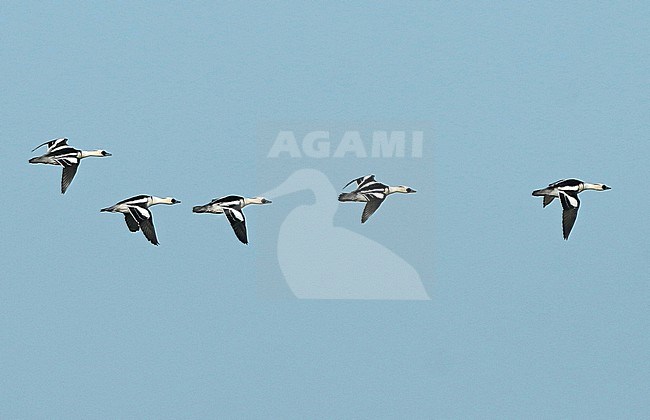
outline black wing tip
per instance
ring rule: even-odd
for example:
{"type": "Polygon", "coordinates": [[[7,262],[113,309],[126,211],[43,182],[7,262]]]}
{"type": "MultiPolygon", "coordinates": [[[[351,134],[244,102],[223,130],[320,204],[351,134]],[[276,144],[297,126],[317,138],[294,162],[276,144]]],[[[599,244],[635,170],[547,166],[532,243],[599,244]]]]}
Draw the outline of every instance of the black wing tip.
{"type": "Polygon", "coordinates": [[[143,231],[145,230],[140,229],[144,235],[147,240],[154,245],[157,246],[160,244],[156,237],[152,238],[147,237],[147,234],[143,231]]]}
{"type": "Polygon", "coordinates": [[[242,234],[238,232],[235,232],[235,234],[238,240],[242,243],[246,245],[248,245],[249,242],[248,241],[247,235],[245,232],[242,234]]]}

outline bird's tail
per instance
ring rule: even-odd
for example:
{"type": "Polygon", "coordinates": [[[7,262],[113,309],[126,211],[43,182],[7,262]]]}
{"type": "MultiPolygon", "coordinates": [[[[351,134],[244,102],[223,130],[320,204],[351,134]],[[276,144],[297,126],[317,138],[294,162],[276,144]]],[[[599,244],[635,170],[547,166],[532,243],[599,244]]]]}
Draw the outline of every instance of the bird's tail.
{"type": "Polygon", "coordinates": [[[113,206],[105,208],[104,208],[99,211],[101,212],[112,212],[113,210],[113,206]]]}
{"type": "Polygon", "coordinates": [[[194,206],[192,210],[194,214],[195,213],[206,213],[207,211],[207,206],[194,206]]]}
{"type": "Polygon", "coordinates": [[[35,164],[40,163],[47,163],[47,160],[41,156],[38,157],[30,158],[29,163],[35,164]]]}
{"type": "Polygon", "coordinates": [[[542,196],[546,195],[550,192],[547,187],[543,189],[535,190],[532,193],[533,196],[542,196]]]}
{"type": "Polygon", "coordinates": [[[357,201],[357,194],[355,193],[345,192],[347,193],[341,193],[338,198],[338,200],[342,202],[347,201],[357,201]]]}

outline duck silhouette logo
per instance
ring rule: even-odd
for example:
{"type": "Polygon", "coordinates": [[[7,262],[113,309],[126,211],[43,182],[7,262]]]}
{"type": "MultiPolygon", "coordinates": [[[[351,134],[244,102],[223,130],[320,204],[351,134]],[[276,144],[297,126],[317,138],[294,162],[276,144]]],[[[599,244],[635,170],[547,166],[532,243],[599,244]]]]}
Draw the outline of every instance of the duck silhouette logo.
{"type": "Polygon", "coordinates": [[[315,199],[313,203],[300,205],[292,209],[280,225],[277,241],[277,258],[280,269],[293,294],[300,299],[430,300],[429,296],[417,271],[404,259],[383,245],[365,236],[345,228],[334,226],[333,220],[338,207],[337,191],[324,173],[315,169],[299,169],[294,172],[282,183],[263,195],[273,200],[283,196],[304,190],[311,190],[315,199]],[[367,261],[373,264],[363,264],[367,261]]]}

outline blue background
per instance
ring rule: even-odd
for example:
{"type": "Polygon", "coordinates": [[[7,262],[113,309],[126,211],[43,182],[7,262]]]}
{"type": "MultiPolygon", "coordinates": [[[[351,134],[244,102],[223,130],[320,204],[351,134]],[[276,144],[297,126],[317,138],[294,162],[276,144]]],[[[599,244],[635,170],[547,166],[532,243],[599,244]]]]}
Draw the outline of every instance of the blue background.
{"type": "MultiPolygon", "coordinates": [[[[2,193],[0,311],[0,418],[231,417],[286,418],[476,417],[614,418],[650,416],[649,321],[647,179],[650,150],[650,38],[650,7],[638,1],[614,6],[591,2],[532,4],[521,2],[432,4],[399,2],[305,5],[300,2],[238,6],[208,2],[0,3],[0,108],[2,193]],[[260,298],[256,292],[255,255],[263,250],[237,244],[223,219],[190,215],[190,205],[205,203],[223,190],[256,196],[255,129],[261,121],[351,120],[432,121],[435,136],[431,172],[390,176],[419,190],[416,200],[394,200],[367,229],[375,235],[391,220],[411,226],[430,226],[432,237],[414,233],[396,243],[415,261],[429,261],[434,275],[425,281],[431,302],[304,301],[260,298]],[[61,135],[80,148],[105,148],[115,156],[85,161],[65,197],[59,193],[59,169],[26,164],[33,146],[61,135]],[[546,209],[529,192],[566,176],[608,184],[612,191],[582,193],[582,208],[569,242],[562,241],[558,202],[546,209]],[[154,208],[160,248],[128,232],[120,215],[99,214],[98,209],[139,193],[177,197],[183,205],[154,208]]],[[[248,217],[251,231],[269,207],[248,217]]]]}

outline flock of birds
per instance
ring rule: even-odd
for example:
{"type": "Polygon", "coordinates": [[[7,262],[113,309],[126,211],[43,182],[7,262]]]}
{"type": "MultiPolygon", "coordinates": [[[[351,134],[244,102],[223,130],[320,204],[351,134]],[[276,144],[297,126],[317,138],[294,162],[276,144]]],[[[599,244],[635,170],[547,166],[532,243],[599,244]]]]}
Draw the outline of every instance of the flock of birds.
{"type": "MultiPolygon", "coordinates": [[[[173,205],[181,202],[177,199],[170,197],[163,198],[149,195],[137,195],[100,210],[102,212],[123,213],[128,229],[132,232],[142,231],[147,240],[154,245],[159,245],[153,222],[153,216],[149,208],[154,205],[161,204],[173,205]]],[[[47,150],[43,155],[30,159],[29,163],[36,164],[40,163],[61,166],[63,170],[61,184],[61,193],[64,194],[70,185],[77,171],[81,159],[88,157],[107,157],[112,155],[104,150],[83,151],[68,145],[68,138],[58,138],[44,143],[34,148],[32,152],[43,146],[47,145],[47,150]]],[[[364,224],[368,219],[379,207],[387,196],[394,193],[416,193],[412,188],[404,186],[392,187],[376,181],[374,175],[368,175],[350,181],[343,189],[356,181],[357,188],[350,192],[342,193],[339,197],[339,201],[346,202],[366,202],[361,221],[364,224]]],[[[252,204],[262,205],[271,203],[271,201],[263,197],[248,198],[236,195],[231,195],[215,199],[207,204],[193,207],[193,213],[202,213],[225,214],[237,238],[244,244],[248,244],[245,216],[242,210],[245,206],[252,204]]]]}
{"type": "MultiPolygon", "coordinates": [[[[603,184],[593,184],[574,179],[565,179],[548,185],[548,187],[533,191],[531,195],[543,197],[543,208],[558,197],[563,209],[562,222],[564,239],[567,240],[576,220],[580,202],[578,194],[585,190],[603,191],[611,188],[603,184]]],[[[46,164],[62,166],[61,193],[64,194],[70,185],[76,173],[81,160],[87,157],[107,157],[112,155],[104,150],[80,150],[69,146],[67,138],[58,138],[44,143],[34,148],[32,152],[47,144],[47,151],[42,155],[28,160],[33,164],[46,164]]],[[[173,205],[181,202],[171,197],[164,198],[146,195],[138,195],[119,202],[112,206],[101,209],[101,212],[114,212],[123,213],[128,229],[132,232],[142,231],[147,240],[154,245],[159,245],[154,226],[152,213],[149,209],[152,205],[162,204],[173,205]]],[[[353,191],[341,193],[337,199],[342,202],[366,202],[360,223],[365,223],[368,219],[379,207],[388,195],[395,193],[416,193],[412,188],[400,185],[393,187],[376,181],[374,174],[354,179],[344,186],[343,190],[356,181],[356,187],[353,191]]],[[[225,214],[237,238],[244,244],[248,244],[246,225],[243,208],[251,204],[264,205],[272,202],[263,197],[246,198],[235,194],[215,199],[207,204],[193,207],[193,213],[202,213],[225,214]]]]}

